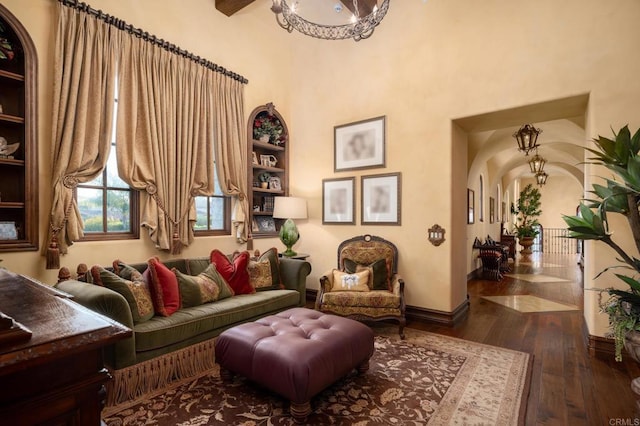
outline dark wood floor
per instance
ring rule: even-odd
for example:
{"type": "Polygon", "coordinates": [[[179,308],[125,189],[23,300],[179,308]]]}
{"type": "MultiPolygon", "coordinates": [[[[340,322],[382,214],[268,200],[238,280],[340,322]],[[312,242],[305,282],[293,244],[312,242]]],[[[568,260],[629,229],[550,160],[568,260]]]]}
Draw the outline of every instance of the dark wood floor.
{"type": "Polygon", "coordinates": [[[586,330],[582,312],[583,300],[582,273],[578,266],[576,257],[564,255],[546,255],[543,264],[563,264],[563,267],[537,267],[515,264],[514,273],[541,273],[572,280],[568,283],[532,283],[506,277],[500,282],[480,280],[469,281],[470,312],[465,322],[454,328],[415,322],[410,322],[407,326],[479,342],[527,352],[534,355],[526,420],[526,425],[640,425],[640,413],[636,408],[634,395],[630,388],[630,379],[640,376],[640,367],[628,357],[621,363],[615,362],[613,356],[592,357],[587,353],[586,330]],[[521,313],[481,298],[490,295],[514,295],[529,294],[558,302],[579,306],[581,311],[565,312],[521,313]]]}

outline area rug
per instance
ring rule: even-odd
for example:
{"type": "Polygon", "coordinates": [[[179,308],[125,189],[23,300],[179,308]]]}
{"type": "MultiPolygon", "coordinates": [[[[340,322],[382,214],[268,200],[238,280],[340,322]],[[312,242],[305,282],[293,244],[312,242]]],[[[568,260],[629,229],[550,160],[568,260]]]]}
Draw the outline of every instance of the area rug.
{"type": "MultiPolygon", "coordinates": [[[[355,371],[314,397],[311,402],[313,411],[304,424],[317,425],[507,425],[523,424],[529,385],[529,378],[532,358],[529,354],[406,328],[406,341],[399,340],[396,328],[376,328],[375,349],[368,373],[358,375],[355,371]]],[[[217,366],[200,377],[179,383],[143,399],[105,409],[102,420],[109,426],[139,425],[180,426],[225,425],[291,425],[296,424],[289,415],[287,401],[247,380],[237,376],[230,382],[221,381],[217,366]]]]}

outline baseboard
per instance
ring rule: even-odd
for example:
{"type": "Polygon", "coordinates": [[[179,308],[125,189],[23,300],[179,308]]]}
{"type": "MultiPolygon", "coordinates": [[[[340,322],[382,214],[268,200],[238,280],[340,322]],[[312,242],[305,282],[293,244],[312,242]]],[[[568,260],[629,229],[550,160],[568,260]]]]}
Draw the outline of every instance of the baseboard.
{"type": "Polygon", "coordinates": [[[317,296],[318,290],[312,289],[306,289],[306,298],[307,302],[315,302],[317,296]]]}
{"type": "Polygon", "coordinates": [[[406,308],[406,316],[408,320],[412,320],[438,324],[452,327],[460,323],[467,317],[470,303],[468,296],[467,299],[451,312],[423,308],[408,305],[406,308]]]}
{"type": "Polygon", "coordinates": [[[590,356],[599,357],[606,357],[613,358],[615,355],[615,343],[613,339],[598,336],[594,336],[589,334],[587,337],[587,346],[588,352],[590,356]]]}
{"type": "Polygon", "coordinates": [[[467,274],[467,281],[469,281],[475,279],[481,279],[482,277],[482,267],[480,267],[476,269],[467,274]]]}
{"type": "MultiPolygon", "coordinates": [[[[442,311],[407,305],[405,312],[407,320],[412,320],[430,323],[436,323],[440,325],[455,326],[465,319],[468,313],[470,304],[468,296],[467,299],[451,312],[442,311]]],[[[318,291],[313,289],[306,289],[306,299],[308,303],[315,302],[318,291]]]]}

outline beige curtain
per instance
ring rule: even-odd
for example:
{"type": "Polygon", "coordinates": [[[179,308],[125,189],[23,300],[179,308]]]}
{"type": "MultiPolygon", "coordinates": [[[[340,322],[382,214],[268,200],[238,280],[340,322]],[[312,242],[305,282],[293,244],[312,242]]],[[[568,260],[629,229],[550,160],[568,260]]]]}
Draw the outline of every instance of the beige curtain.
{"type": "Polygon", "coordinates": [[[54,69],[54,77],[52,189],[52,204],[47,252],[47,268],[59,268],[59,252],[66,253],[68,246],[83,236],[83,224],[73,194],[74,189],[78,183],[88,182],[98,176],[106,163],[110,147],[115,88],[116,54],[119,49],[120,32],[108,24],[88,14],[57,3],[58,15],[54,69]]]}
{"type": "Polygon", "coordinates": [[[216,122],[214,96],[217,73],[186,58],[175,54],[128,33],[123,41],[118,103],[117,136],[118,169],[121,178],[134,188],[143,192],[141,211],[141,225],[148,229],[150,238],[158,248],[178,253],[183,245],[189,245],[193,240],[192,222],[195,221],[192,198],[198,195],[212,195],[214,188],[214,142],[216,122]]]}
{"type": "Polygon", "coordinates": [[[234,233],[238,242],[243,243],[247,241],[248,235],[248,226],[247,222],[249,203],[247,198],[248,186],[247,170],[248,166],[248,157],[247,140],[245,128],[243,89],[242,83],[219,73],[216,77],[217,83],[215,88],[216,116],[216,159],[216,164],[221,188],[224,193],[231,196],[234,203],[232,221],[234,233]]]}

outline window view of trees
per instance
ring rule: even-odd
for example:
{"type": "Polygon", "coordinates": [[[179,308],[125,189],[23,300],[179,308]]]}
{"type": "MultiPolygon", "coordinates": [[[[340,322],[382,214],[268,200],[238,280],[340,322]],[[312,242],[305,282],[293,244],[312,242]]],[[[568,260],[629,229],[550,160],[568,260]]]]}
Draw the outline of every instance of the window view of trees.
{"type": "Polygon", "coordinates": [[[196,235],[209,234],[228,234],[230,231],[230,202],[229,197],[223,195],[216,176],[215,178],[214,195],[207,197],[195,197],[196,221],[194,228],[196,235]]]}
{"type": "Polygon", "coordinates": [[[78,206],[84,225],[85,234],[130,233],[134,231],[132,224],[132,199],[134,195],[130,187],[118,176],[115,150],[116,146],[112,145],[106,166],[101,175],[92,181],[85,184],[78,185],[76,194],[78,206]]]}

